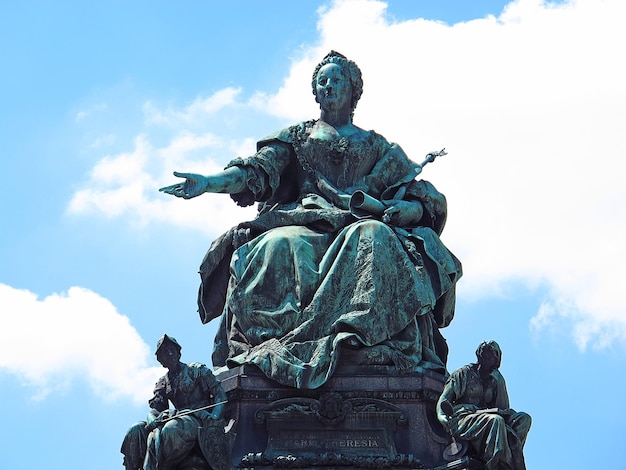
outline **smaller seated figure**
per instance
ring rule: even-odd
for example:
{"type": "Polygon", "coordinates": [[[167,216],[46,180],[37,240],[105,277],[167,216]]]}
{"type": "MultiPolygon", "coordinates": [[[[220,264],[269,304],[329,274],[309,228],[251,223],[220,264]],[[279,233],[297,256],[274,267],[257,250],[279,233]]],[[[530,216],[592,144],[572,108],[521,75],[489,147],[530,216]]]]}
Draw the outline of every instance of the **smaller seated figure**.
{"type": "Polygon", "coordinates": [[[494,341],[487,341],[480,344],[476,352],[478,362],[461,367],[452,374],[446,383],[437,404],[437,417],[453,438],[468,441],[475,456],[483,462],[485,470],[526,470],[523,449],[531,423],[531,417],[526,413],[516,411],[510,408],[508,395],[504,379],[499,370],[502,354],[499,345],[494,341]]]}
{"type": "Polygon", "coordinates": [[[128,430],[121,447],[126,470],[218,470],[230,468],[230,436],[225,433],[223,414],[226,395],[219,381],[204,364],[181,362],[181,345],[172,337],[165,335],[157,342],[156,354],[157,360],[169,371],[155,384],[154,395],[149,401],[150,411],[146,421],[137,422],[128,430]],[[174,405],[175,409],[169,409],[170,402],[174,405]]]}

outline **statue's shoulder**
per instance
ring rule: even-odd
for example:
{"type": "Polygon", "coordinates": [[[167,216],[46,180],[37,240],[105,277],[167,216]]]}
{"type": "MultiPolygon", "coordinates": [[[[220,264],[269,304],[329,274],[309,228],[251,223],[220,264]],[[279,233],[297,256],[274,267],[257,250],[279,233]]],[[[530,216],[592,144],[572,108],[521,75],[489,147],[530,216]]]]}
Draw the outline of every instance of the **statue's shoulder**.
{"type": "Polygon", "coordinates": [[[374,130],[366,130],[360,129],[365,133],[366,133],[371,141],[376,145],[380,145],[391,146],[392,144],[382,135],[378,133],[374,130]]]}
{"type": "Polygon", "coordinates": [[[475,364],[467,364],[457,369],[451,374],[450,379],[463,380],[473,371],[474,367],[475,364]]]}
{"type": "Polygon", "coordinates": [[[194,379],[202,379],[207,380],[211,385],[214,382],[218,382],[211,369],[204,364],[198,362],[188,363],[188,367],[189,375],[194,379]]]}
{"type": "Polygon", "coordinates": [[[499,370],[500,369],[496,369],[491,372],[491,375],[498,384],[505,384],[505,380],[504,377],[499,370]]]}
{"type": "Polygon", "coordinates": [[[302,139],[307,137],[316,121],[314,120],[309,120],[300,122],[272,133],[257,142],[257,150],[273,142],[280,142],[289,144],[293,144],[302,139]]]}

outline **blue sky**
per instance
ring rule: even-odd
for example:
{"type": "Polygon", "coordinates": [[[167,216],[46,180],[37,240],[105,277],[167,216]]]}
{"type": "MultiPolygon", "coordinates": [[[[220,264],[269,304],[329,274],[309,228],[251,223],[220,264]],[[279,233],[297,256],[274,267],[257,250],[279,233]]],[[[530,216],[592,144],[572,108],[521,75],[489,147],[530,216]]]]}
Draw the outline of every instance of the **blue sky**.
{"type": "Polygon", "coordinates": [[[196,312],[197,268],[212,239],[230,226],[253,216],[222,195],[209,195],[187,202],[157,193],[157,187],[173,183],[172,170],[209,173],[223,167],[231,158],[252,154],[256,140],[281,127],[318,114],[309,86],[313,66],[331,49],[339,50],[360,64],[366,88],[355,117],[357,126],[374,129],[402,146],[417,162],[428,152],[445,146],[450,154],[427,168],[422,175],[448,196],[449,217],[443,240],[464,264],[465,275],[459,286],[456,319],[444,332],[450,347],[449,370],[474,360],[474,348],[484,339],[497,339],[503,350],[503,368],[513,407],[530,413],[534,420],[526,448],[528,468],[612,468],[622,442],[624,413],[616,400],[626,383],[625,247],[626,99],[623,57],[625,6],[621,0],[584,0],[550,3],[538,0],[500,1],[281,1],[194,2],[16,2],[0,6],[0,101],[0,165],[4,189],[0,204],[0,387],[5,407],[0,440],[1,468],[98,469],[121,468],[120,442],[128,426],[145,415],[152,383],[163,371],[153,358],[154,343],[166,331],[183,344],[183,360],[209,362],[215,325],[201,325],[196,312]]]}

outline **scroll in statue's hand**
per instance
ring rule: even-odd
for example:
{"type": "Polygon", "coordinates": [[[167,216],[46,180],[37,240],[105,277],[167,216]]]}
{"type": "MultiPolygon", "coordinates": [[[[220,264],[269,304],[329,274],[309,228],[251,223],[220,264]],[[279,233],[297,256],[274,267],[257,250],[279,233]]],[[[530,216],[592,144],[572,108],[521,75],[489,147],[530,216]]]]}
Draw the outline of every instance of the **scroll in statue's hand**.
{"type": "Polygon", "coordinates": [[[186,199],[190,199],[206,192],[208,184],[208,179],[204,176],[192,173],[188,173],[174,172],[174,176],[185,178],[185,181],[180,183],[160,188],[159,191],[186,199]]]}

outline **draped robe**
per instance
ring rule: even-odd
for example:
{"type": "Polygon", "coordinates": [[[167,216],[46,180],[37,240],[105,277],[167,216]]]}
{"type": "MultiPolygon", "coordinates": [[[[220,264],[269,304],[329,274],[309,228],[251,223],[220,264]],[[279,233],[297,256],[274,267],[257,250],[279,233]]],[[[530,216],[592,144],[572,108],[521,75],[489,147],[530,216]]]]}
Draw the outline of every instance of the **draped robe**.
{"type": "Polygon", "coordinates": [[[409,159],[401,148],[371,130],[346,138],[324,139],[315,134],[316,121],[306,121],[278,132],[259,142],[257,154],[245,159],[237,159],[228,164],[246,170],[246,190],[231,196],[240,206],[260,202],[257,219],[238,225],[217,239],[206,254],[200,269],[202,281],[198,297],[199,313],[204,323],[221,316],[212,359],[215,367],[254,364],[269,377],[285,385],[300,388],[318,388],[330,377],[348,349],[372,348],[400,368],[428,368],[445,372],[447,346],[438,329],[448,325],[454,316],[455,284],[462,272],[460,263],[439,239],[446,217],[446,199],[429,182],[415,179],[421,168],[409,159]],[[419,205],[424,214],[417,225],[409,227],[396,227],[371,217],[360,218],[351,213],[343,195],[349,195],[358,189],[379,200],[401,199],[419,205]]]}

